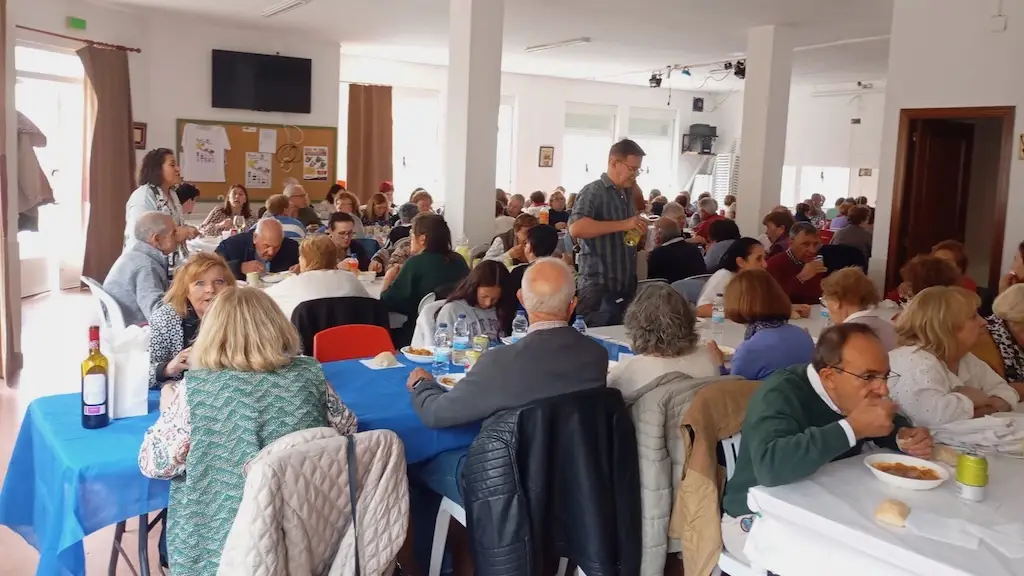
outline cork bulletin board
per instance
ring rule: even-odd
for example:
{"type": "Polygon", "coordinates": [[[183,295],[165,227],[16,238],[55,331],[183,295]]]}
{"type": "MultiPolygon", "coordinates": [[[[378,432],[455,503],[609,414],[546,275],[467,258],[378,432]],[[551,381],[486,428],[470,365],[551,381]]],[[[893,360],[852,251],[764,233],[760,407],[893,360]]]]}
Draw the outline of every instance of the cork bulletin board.
{"type": "MultiPolygon", "coordinates": [[[[248,190],[250,200],[258,202],[283,191],[285,180],[295,178],[308,193],[313,203],[322,200],[336,180],[337,128],[332,127],[230,122],[189,119],[178,119],[176,123],[176,149],[180,164],[183,147],[183,136],[186,125],[221,126],[225,129],[230,146],[224,153],[225,169],[225,182],[208,182],[188,180],[200,189],[204,200],[213,200],[226,193],[233,184],[244,184],[248,190]],[[273,153],[266,147],[261,151],[260,140],[269,136],[268,131],[276,131],[273,153]]],[[[183,177],[187,179],[187,172],[183,171],[183,177]]]]}

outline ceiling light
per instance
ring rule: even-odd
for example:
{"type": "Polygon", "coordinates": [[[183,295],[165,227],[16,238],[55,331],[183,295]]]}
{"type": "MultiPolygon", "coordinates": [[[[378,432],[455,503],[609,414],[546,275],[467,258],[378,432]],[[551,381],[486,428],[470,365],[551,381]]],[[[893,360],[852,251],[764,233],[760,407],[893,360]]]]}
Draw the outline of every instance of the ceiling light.
{"type": "Polygon", "coordinates": [[[587,37],[582,37],[580,38],[572,39],[559,42],[528,47],[524,51],[528,53],[533,53],[587,44],[591,43],[591,38],[587,37]]]}
{"type": "Polygon", "coordinates": [[[313,0],[286,0],[266,9],[261,12],[261,17],[273,17],[300,7],[305,5],[313,0]]]}
{"type": "Polygon", "coordinates": [[[691,76],[691,72],[689,68],[685,67],[681,70],[681,74],[684,76],[690,77],[691,76]]]}
{"type": "Polygon", "coordinates": [[[745,78],[746,73],[745,60],[738,60],[735,64],[733,73],[736,78],[741,80],[745,78]]]}

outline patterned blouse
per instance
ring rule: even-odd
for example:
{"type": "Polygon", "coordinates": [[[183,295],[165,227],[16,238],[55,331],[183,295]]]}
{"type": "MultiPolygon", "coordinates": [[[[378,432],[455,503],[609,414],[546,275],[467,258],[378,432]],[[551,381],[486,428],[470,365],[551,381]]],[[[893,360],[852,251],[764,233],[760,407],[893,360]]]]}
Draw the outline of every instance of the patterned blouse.
{"type": "Polygon", "coordinates": [[[1007,382],[1019,382],[1024,381],[1024,349],[1018,344],[1006,325],[1005,321],[994,314],[986,318],[988,329],[999,350],[1005,368],[1005,378],[1007,382]]]}
{"type": "MultiPolygon", "coordinates": [[[[159,479],[171,479],[185,473],[186,462],[190,447],[190,440],[192,429],[190,411],[187,398],[187,375],[185,380],[172,386],[166,409],[162,411],[156,423],[146,431],[140,451],[138,462],[142,474],[150,478],[159,479]]],[[[328,383],[324,380],[326,388],[326,412],[329,425],[344,435],[357,433],[357,420],[355,415],[346,407],[328,383]]]]}
{"type": "MultiPolygon", "coordinates": [[[[218,236],[222,230],[218,228],[219,224],[226,219],[231,219],[234,217],[226,211],[222,205],[218,205],[212,209],[199,228],[202,235],[209,236],[218,236]]],[[[256,224],[258,220],[255,216],[251,216],[246,219],[243,230],[247,230],[256,224]]]]}

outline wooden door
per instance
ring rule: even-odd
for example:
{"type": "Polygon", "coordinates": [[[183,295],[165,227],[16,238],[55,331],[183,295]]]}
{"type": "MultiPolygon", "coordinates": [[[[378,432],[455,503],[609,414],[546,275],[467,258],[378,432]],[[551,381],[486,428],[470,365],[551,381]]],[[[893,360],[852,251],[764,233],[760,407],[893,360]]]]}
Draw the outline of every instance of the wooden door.
{"type": "Polygon", "coordinates": [[[915,255],[929,252],[934,244],[947,239],[964,240],[973,142],[973,125],[949,120],[916,120],[911,125],[910,150],[907,159],[907,180],[904,192],[899,251],[897,257],[900,266],[915,255]]]}

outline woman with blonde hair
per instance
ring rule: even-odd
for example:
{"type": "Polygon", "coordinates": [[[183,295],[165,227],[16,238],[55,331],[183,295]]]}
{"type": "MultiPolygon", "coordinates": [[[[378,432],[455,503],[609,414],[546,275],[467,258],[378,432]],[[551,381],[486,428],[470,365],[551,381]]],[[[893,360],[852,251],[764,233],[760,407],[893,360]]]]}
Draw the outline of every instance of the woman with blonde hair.
{"type": "Polygon", "coordinates": [[[317,360],[300,355],[300,339],[295,329],[268,295],[255,288],[241,288],[226,292],[211,309],[195,343],[186,380],[179,384],[156,423],[146,432],[139,456],[139,468],[146,477],[171,480],[167,537],[171,573],[180,576],[216,574],[223,546],[240,504],[245,483],[244,466],[265,446],[294,431],[331,426],[346,435],[356,433],[356,417],[343,405],[326,380],[317,360]]]}
{"type": "Polygon", "coordinates": [[[361,219],[363,226],[389,227],[392,221],[391,209],[391,205],[386,196],[381,193],[375,193],[370,198],[363,211],[361,219]]]}
{"type": "Polygon", "coordinates": [[[305,238],[299,245],[299,266],[300,274],[290,277],[266,289],[266,293],[278,304],[286,318],[290,319],[296,307],[303,302],[324,298],[351,297],[370,297],[364,286],[352,272],[338,269],[338,248],[329,235],[316,235],[305,238]]]}
{"type": "Polygon", "coordinates": [[[917,426],[933,427],[997,412],[1012,411],[1020,399],[1016,391],[990,367],[970,353],[985,327],[985,321],[976,313],[980,300],[976,294],[959,287],[935,287],[925,288],[914,297],[897,318],[895,327],[901,346],[890,352],[890,366],[892,371],[900,375],[890,389],[894,400],[900,405],[902,412],[917,426]]]}
{"type": "Polygon", "coordinates": [[[707,346],[709,353],[723,375],[730,373],[751,380],[761,380],[778,369],[797,364],[808,364],[814,356],[814,343],[807,331],[789,323],[793,310],[791,301],[781,287],[766,270],[753,268],[739,271],[726,286],[724,294],[725,315],[727,319],[746,326],[743,342],[738,347],[732,360],[731,371],[726,371],[724,354],[713,340],[707,346]]]}
{"type": "Polygon", "coordinates": [[[550,196],[549,201],[548,224],[555,227],[558,230],[565,230],[567,226],[570,210],[567,206],[566,198],[564,192],[557,189],[550,196]]]}
{"type": "Polygon", "coordinates": [[[152,389],[168,382],[180,380],[188,366],[190,348],[198,333],[200,324],[213,302],[221,292],[236,285],[236,280],[227,263],[220,255],[213,253],[198,253],[193,256],[177,271],[161,305],[156,307],[150,318],[150,377],[149,384],[152,389]]]}
{"type": "Polygon", "coordinates": [[[897,337],[892,321],[895,309],[884,310],[877,307],[881,299],[873,283],[859,267],[848,267],[835,272],[823,279],[821,285],[823,293],[822,304],[828,310],[830,319],[837,324],[848,322],[854,322],[870,326],[879,338],[886,350],[890,351],[897,347],[897,337]]]}

